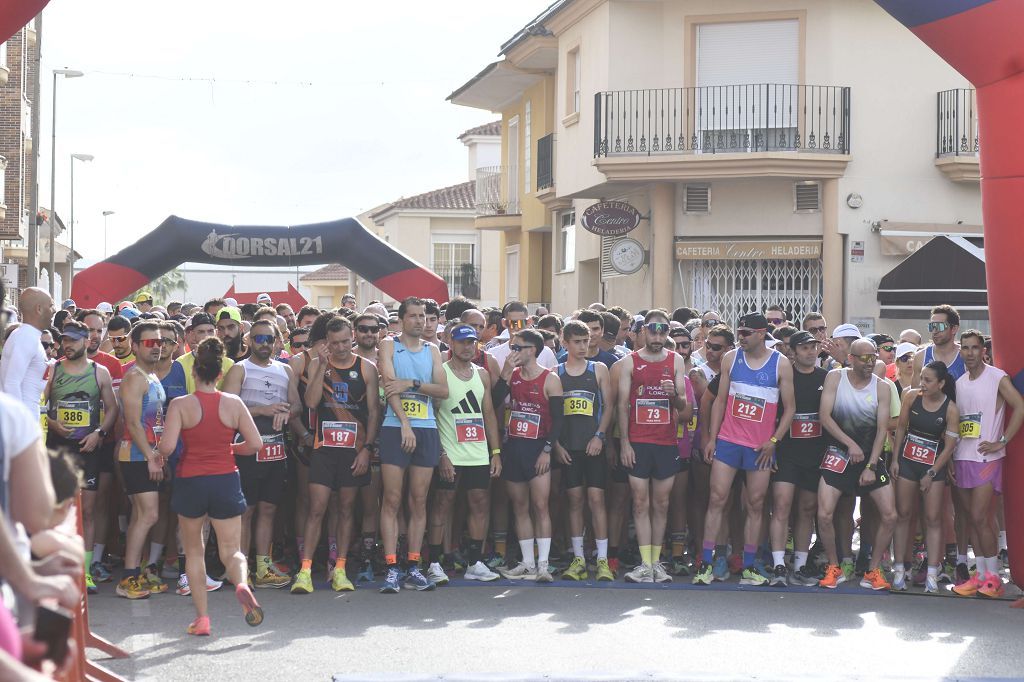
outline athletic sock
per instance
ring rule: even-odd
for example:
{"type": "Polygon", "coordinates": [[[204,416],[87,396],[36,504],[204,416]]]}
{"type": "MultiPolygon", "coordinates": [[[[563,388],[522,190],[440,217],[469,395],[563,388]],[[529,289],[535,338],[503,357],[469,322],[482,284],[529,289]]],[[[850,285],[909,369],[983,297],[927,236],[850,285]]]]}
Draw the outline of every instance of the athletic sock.
{"type": "Polygon", "coordinates": [[[608,555],[609,561],[618,559],[618,550],[619,550],[618,546],[614,546],[608,545],[608,555]]]}
{"type": "Polygon", "coordinates": [[[538,551],[538,563],[547,564],[549,559],[551,543],[551,538],[537,538],[536,540],[538,551]]]}
{"type": "Polygon", "coordinates": [[[584,550],[583,543],[584,539],[583,536],[571,536],[571,541],[573,552],[575,557],[579,558],[583,558],[584,554],[584,550]]]}
{"type": "Polygon", "coordinates": [[[750,544],[744,544],[742,557],[744,568],[748,568],[753,566],[756,550],[756,545],[750,544]]]}
{"type": "Polygon", "coordinates": [[[771,553],[774,566],[784,565],[785,550],[781,551],[772,551],[771,553]]]}
{"type": "Polygon", "coordinates": [[[265,576],[269,570],[270,564],[270,557],[266,555],[256,555],[256,574],[258,578],[265,576]]]}
{"type": "Polygon", "coordinates": [[[663,548],[661,544],[653,544],[649,546],[650,548],[650,558],[652,564],[660,561],[663,548]]]}
{"type": "Polygon", "coordinates": [[[428,544],[429,559],[431,563],[441,563],[444,557],[443,546],[440,544],[428,544]]]}
{"type": "Polygon", "coordinates": [[[598,539],[595,541],[597,550],[598,559],[608,559],[608,550],[609,552],[608,539],[606,538],[604,539],[598,539]]]}
{"type": "Polygon", "coordinates": [[[158,564],[164,549],[164,545],[160,543],[152,542],[150,544],[149,562],[148,560],[147,565],[154,565],[158,564]]]}
{"type": "Polygon", "coordinates": [[[527,567],[532,568],[536,566],[534,554],[534,539],[531,538],[519,540],[522,554],[522,561],[527,567]]]}
{"type": "Polygon", "coordinates": [[[671,535],[672,557],[682,557],[685,553],[686,537],[686,533],[672,533],[671,535]]]}
{"type": "Polygon", "coordinates": [[[328,538],[328,563],[333,562],[337,559],[338,555],[338,548],[337,544],[336,537],[330,536],[328,538]]]}
{"type": "Polygon", "coordinates": [[[186,574],[186,557],[182,554],[180,554],[177,559],[177,567],[180,574],[186,574]]]}
{"type": "Polygon", "coordinates": [[[957,564],[967,564],[968,558],[967,554],[956,553],[956,558],[957,564]]]}
{"type": "Polygon", "coordinates": [[[1000,531],[998,534],[998,548],[1001,550],[1005,550],[1008,548],[1007,541],[1007,535],[1006,531],[1000,531]]]}
{"type": "Polygon", "coordinates": [[[89,572],[92,564],[93,555],[93,551],[85,551],[85,562],[84,566],[86,572],[89,572]]]}
{"type": "Polygon", "coordinates": [[[715,557],[719,557],[724,559],[728,558],[730,551],[729,545],[723,544],[715,544],[714,549],[714,553],[715,557]]]}
{"type": "Polygon", "coordinates": [[[345,557],[338,557],[335,561],[335,570],[344,572],[346,570],[346,566],[347,558],[345,557]]]}
{"type": "Polygon", "coordinates": [[[999,562],[997,557],[978,557],[978,574],[983,577],[987,577],[988,574],[993,574],[998,575],[998,569],[999,562]]]}
{"type": "Polygon", "coordinates": [[[936,565],[927,565],[927,575],[931,577],[938,577],[938,571],[939,567],[936,565]]]}
{"type": "Polygon", "coordinates": [[[468,566],[473,566],[480,560],[482,552],[483,541],[470,539],[467,544],[467,557],[468,566]]]}
{"type": "Polygon", "coordinates": [[[312,559],[302,559],[301,562],[300,571],[311,571],[312,565],[312,559]]]}
{"type": "Polygon", "coordinates": [[[105,548],[104,544],[95,543],[93,549],[93,554],[94,560],[98,562],[102,562],[104,554],[105,548]]]}
{"type": "Polygon", "coordinates": [[[118,525],[120,533],[126,533],[128,526],[128,520],[127,515],[119,514],[118,517],[118,525]]]}
{"type": "Polygon", "coordinates": [[[408,552],[407,557],[407,563],[408,561],[407,569],[418,568],[419,563],[421,558],[421,552],[408,552]]]}
{"type": "Polygon", "coordinates": [[[385,564],[389,567],[396,567],[398,562],[397,561],[397,554],[385,554],[385,564]]]}
{"type": "Polygon", "coordinates": [[[945,547],[945,557],[952,558],[958,554],[958,548],[956,543],[947,543],[945,547]]]}
{"type": "Polygon", "coordinates": [[[793,565],[794,571],[799,571],[802,567],[806,565],[809,556],[809,552],[794,551],[794,563],[793,565]]]}
{"type": "Polygon", "coordinates": [[[137,567],[132,569],[124,568],[122,571],[122,580],[126,578],[131,577],[138,578],[140,574],[140,569],[141,568],[137,567]]]}
{"type": "MultiPolygon", "coordinates": [[[[499,532],[495,531],[493,535],[494,539],[494,551],[503,557],[506,555],[507,549],[506,540],[507,542],[507,533],[503,532],[499,532]]],[[[531,556],[532,554],[532,545],[531,547],[531,556]]]]}
{"type": "Polygon", "coordinates": [[[716,549],[715,541],[711,540],[705,540],[702,545],[701,558],[703,564],[711,564],[713,560],[713,555],[716,549]]]}

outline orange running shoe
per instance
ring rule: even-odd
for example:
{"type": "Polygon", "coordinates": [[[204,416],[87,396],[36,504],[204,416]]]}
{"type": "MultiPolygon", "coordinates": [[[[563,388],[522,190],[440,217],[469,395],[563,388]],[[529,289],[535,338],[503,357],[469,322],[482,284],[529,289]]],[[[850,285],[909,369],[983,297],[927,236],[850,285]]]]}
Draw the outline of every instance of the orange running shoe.
{"type": "Polygon", "coordinates": [[[819,587],[834,589],[841,583],[846,581],[846,577],[839,565],[830,564],[826,567],[825,576],[818,583],[819,587]]]}
{"type": "Polygon", "coordinates": [[[187,627],[187,633],[191,635],[202,636],[208,636],[211,634],[210,621],[209,617],[198,617],[187,627]]]}
{"type": "Polygon", "coordinates": [[[994,574],[989,573],[979,588],[977,594],[988,598],[997,599],[1005,596],[1005,587],[1000,577],[994,574]]]}
{"type": "Polygon", "coordinates": [[[263,621],[264,617],[263,611],[248,585],[240,585],[236,587],[236,598],[242,607],[246,623],[253,627],[260,625],[263,621]]]}
{"type": "Polygon", "coordinates": [[[860,587],[871,589],[876,591],[889,590],[891,586],[884,576],[880,568],[866,572],[860,582],[860,587]]]}
{"type": "Polygon", "coordinates": [[[977,573],[972,575],[969,580],[953,587],[952,592],[960,596],[971,597],[976,596],[983,583],[981,577],[977,573]]]}

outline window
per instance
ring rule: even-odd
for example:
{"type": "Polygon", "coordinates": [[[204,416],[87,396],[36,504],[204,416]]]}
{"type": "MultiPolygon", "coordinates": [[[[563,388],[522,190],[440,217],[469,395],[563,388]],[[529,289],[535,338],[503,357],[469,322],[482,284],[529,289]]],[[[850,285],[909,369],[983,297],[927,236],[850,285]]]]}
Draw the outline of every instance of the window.
{"type": "Polygon", "coordinates": [[[560,214],[559,249],[559,272],[568,272],[575,269],[575,235],[576,237],[575,214],[574,210],[560,214]]]}
{"type": "Polygon", "coordinates": [[[334,301],[334,297],[330,295],[318,295],[317,300],[317,307],[324,309],[330,309],[335,306],[334,301]]]}
{"type": "Polygon", "coordinates": [[[477,245],[475,236],[450,235],[435,237],[432,247],[432,270],[446,282],[451,296],[463,295],[469,298],[480,298],[479,271],[476,262],[477,245]]]}
{"type": "Polygon", "coordinates": [[[506,248],[506,276],[505,301],[519,300],[519,263],[520,249],[519,244],[506,248]]]}
{"type": "Polygon", "coordinates": [[[523,132],[524,138],[524,154],[523,158],[524,174],[524,194],[531,193],[531,171],[532,149],[531,112],[531,101],[527,100],[525,104],[524,121],[524,128],[523,132]]]}
{"type": "Polygon", "coordinates": [[[569,114],[580,112],[581,102],[581,63],[580,58],[578,46],[567,53],[567,109],[569,114]]]}

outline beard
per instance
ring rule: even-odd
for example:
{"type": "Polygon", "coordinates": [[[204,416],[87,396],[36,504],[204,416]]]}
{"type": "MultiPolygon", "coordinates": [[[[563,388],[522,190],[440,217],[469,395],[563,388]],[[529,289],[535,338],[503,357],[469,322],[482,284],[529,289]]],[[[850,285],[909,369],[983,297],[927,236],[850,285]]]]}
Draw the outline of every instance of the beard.
{"type": "Polygon", "coordinates": [[[233,337],[226,337],[223,342],[225,346],[227,356],[233,358],[237,356],[241,350],[242,344],[241,336],[237,336],[233,337]]]}

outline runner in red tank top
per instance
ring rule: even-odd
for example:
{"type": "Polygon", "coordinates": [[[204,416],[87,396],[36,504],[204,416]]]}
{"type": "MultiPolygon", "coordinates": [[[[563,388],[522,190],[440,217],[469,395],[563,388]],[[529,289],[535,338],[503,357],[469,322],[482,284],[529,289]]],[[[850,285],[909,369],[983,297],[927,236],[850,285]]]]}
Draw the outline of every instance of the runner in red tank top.
{"type": "Polygon", "coordinates": [[[629,483],[633,498],[633,515],[642,563],[625,576],[628,582],[671,582],[671,577],[659,561],[665,531],[669,502],[676,475],[681,469],[677,443],[676,410],[684,421],[689,421],[693,408],[685,399],[685,359],[665,348],[669,327],[669,318],[666,312],[658,309],[649,311],[645,318],[645,346],[616,363],[619,425],[622,434],[620,455],[623,466],[629,470],[629,483]]]}

